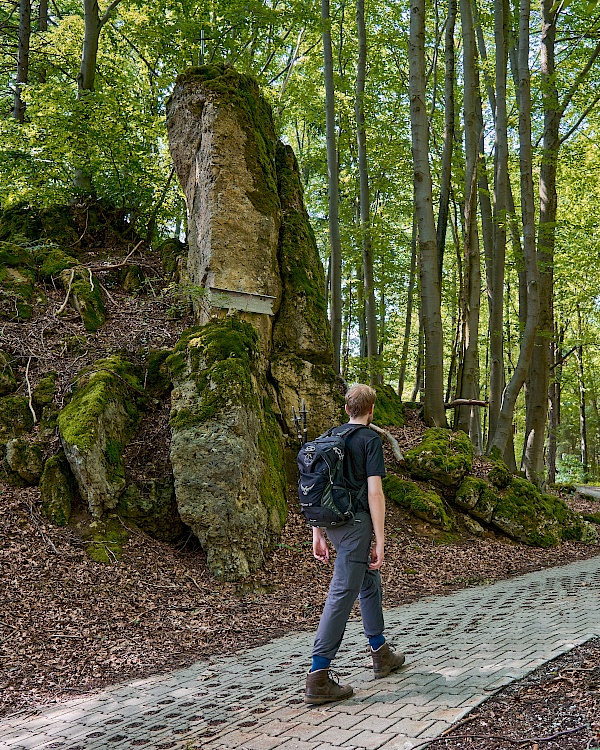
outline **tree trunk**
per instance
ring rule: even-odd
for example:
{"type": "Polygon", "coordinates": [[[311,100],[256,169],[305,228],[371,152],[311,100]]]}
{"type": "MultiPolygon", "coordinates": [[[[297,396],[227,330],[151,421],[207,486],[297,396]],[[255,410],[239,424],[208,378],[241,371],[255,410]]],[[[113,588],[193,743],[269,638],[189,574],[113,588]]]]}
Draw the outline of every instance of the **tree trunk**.
{"type": "Polygon", "coordinates": [[[551,375],[549,390],[549,412],[548,447],[546,461],[548,483],[552,484],[556,482],[556,467],[558,431],[560,423],[560,411],[562,368],[562,345],[565,331],[563,326],[559,332],[555,332],[555,338],[552,343],[550,359],[551,375]]]}
{"type": "Polygon", "coordinates": [[[338,161],[335,128],[335,111],[330,6],[329,0],[322,0],[321,5],[324,64],[327,163],[328,173],[328,194],[329,228],[331,251],[331,293],[330,316],[334,355],[334,370],[340,373],[341,332],[342,328],[341,299],[341,282],[342,268],[341,245],[339,226],[339,192],[338,161]]]}
{"type": "Polygon", "coordinates": [[[418,221],[418,231],[420,255],[421,306],[424,334],[425,360],[424,416],[426,424],[445,427],[446,421],[443,395],[443,336],[441,314],[441,300],[437,253],[436,232],[433,210],[431,173],[428,158],[429,144],[428,121],[425,92],[425,0],[411,0],[409,48],[410,66],[410,100],[415,209],[418,221]]]}
{"type": "Polygon", "coordinates": [[[578,368],[579,396],[580,448],[582,471],[584,483],[588,481],[589,468],[588,455],[587,423],[586,420],[586,397],[585,376],[583,356],[583,331],[580,306],[577,305],[579,343],[576,352],[578,368]]]}
{"type": "Polygon", "coordinates": [[[369,379],[371,386],[382,382],[379,362],[377,320],[374,283],[373,253],[371,232],[370,199],[364,108],[364,97],[367,49],[367,44],[364,13],[364,0],[356,0],[356,18],[358,37],[358,54],[356,84],[355,113],[356,122],[360,195],[360,229],[363,264],[365,311],[367,334],[367,348],[369,379]]]}
{"type": "Polygon", "coordinates": [[[417,352],[417,360],[416,365],[415,380],[410,400],[412,402],[416,402],[419,395],[423,390],[423,373],[424,351],[424,335],[421,311],[419,308],[419,332],[417,352]]]}
{"type": "Polygon", "coordinates": [[[550,349],[554,329],[553,318],[553,272],[556,216],[557,210],[556,175],[559,146],[559,128],[561,117],[555,80],[555,57],[554,50],[556,31],[556,5],[550,0],[542,0],[542,27],[540,57],[542,80],[542,96],[544,115],[543,151],[540,168],[540,216],[538,238],[538,258],[540,277],[540,314],[538,332],[533,353],[526,394],[526,429],[523,464],[528,480],[540,485],[544,482],[544,451],[548,413],[548,401],[550,349]]]}
{"type": "Polygon", "coordinates": [[[518,81],[519,117],[519,149],[524,260],[526,272],[528,297],[527,320],[521,343],[518,360],[510,380],[505,390],[496,429],[489,447],[489,452],[498,452],[502,457],[508,444],[511,433],[515,402],[528,374],[537,329],[539,313],[539,284],[535,238],[535,209],[532,170],[531,122],[531,103],[529,57],[529,40],[530,0],[521,0],[519,18],[518,81]]]}
{"type": "Polygon", "coordinates": [[[444,122],[443,148],[442,159],[438,218],[436,233],[436,237],[440,283],[441,285],[450,199],[455,122],[454,90],[455,72],[454,35],[457,9],[455,0],[449,0],[445,36],[444,122]]]}
{"type": "MultiPolygon", "coordinates": [[[[464,217],[465,245],[464,249],[465,261],[461,340],[462,350],[459,388],[456,398],[470,400],[476,399],[479,394],[479,375],[478,340],[481,280],[479,241],[477,226],[477,190],[480,123],[477,110],[479,91],[478,65],[474,29],[470,0],[460,0],[460,8],[463,37],[464,114],[465,152],[465,202],[464,217]]],[[[457,411],[456,427],[470,435],[476,441],[479,430],[472,432],[472,423],[479,415],[479,407],[461,406],[457,411]]]]}
{"type": "Polygon", "coordinates": [[[12,116],[18,123],[23,123],[25,114],[25,104],[22,98],[22,85],[28,83],[29,75],[29,58],[31,31],[31,4],[30,0],[20,0],[19,7],[19,21],[18,44],[16,78],[14,87],[12,116]]]}
{"type": "Polygon", "coordinates": [[[398,396],[402,398],[405,382],[412,321],[413,300],[416,275],[417,249],[417,225],[415,216],[413,213],[412,243],[411,241],[411,262],[409,278],[409,284],[407,292],[407,299],[405,325],[404,337],[402,350],[398,386],[398,396]]]}

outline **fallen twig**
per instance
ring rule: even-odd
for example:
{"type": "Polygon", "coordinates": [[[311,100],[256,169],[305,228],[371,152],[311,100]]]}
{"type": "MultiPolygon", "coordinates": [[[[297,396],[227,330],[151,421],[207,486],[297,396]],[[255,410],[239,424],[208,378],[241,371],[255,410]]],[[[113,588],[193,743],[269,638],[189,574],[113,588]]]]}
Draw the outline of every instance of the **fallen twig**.
{"type": "Polygon", "coordinates": [[[36,528],[42,537],[45,542],[49,545],[55,554],[60,555],[60,553],[51,540],[45,535],[40,526],[34,514],[32,505],[30,503],[29,509],[29,513],[32,520],[36,528]]]}
{"type": "Polygon", "coordinates": [[[403,454],[401,453],[399,445],[395,438],[387,431],[371,423],[369,427],[387,441],[390,445],[395,458],[399,461],[403,461],[403,454]]]}
{"type": "Polygon", "coordinates": [[[29,408],[33,418],[34,425],[37,424],[37,417],[33,407],[32,400],[32,395],[31,384],[29,378],[29,370],[31,361],[31,357],[29,357],[26,368],[25,373],[25,378],[27,387],[28,395],[28,402],[29,408]]]}
{"type": "Polygon", "coordinates": [[[55,316],[60,315],[66,308],[70,296],[72,284],[74,279],[75,269],[76,268],[72,268],[70,274],[66,296],[64,301],[60,308],[55,312],[55,316]]]}
{"type": "Polygon", "coordinates": [[[0,620],[0,625],[2,625],[8,628],[15,630],[19,629],[15,626],[5,622],[5,621],[0,620]]]}

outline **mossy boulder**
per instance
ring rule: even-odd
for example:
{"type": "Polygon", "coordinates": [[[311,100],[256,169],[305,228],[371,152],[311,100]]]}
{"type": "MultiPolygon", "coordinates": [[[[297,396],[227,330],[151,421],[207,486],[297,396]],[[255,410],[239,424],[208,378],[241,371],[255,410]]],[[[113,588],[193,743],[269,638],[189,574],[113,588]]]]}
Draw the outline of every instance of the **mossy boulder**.
{"type": "Polygon", "coordinates": [[[497,459],[494,464],[493,468],[488,472],[488,480],[493,486],[499,489],[504,489],[508,487],[512,480],[513,476],[507,466],[501,459],[497,459]]]}
{"type": "Polygon", "coordinates": [[[383,480],[384,493],[388,498],[418,518],[438,526],[447,531],[453,529],[454,525],[446,510],[442,499],[435,491],[423,489],[415,483],[401,478],[395,475],[387,475],[383,480]]]}
{"type": "Polygon", "coordinates": [[[36,256],[36,260],[39,265],[38,275],[44,282],[50,282],[54,279],[58,279],[65,270],[73,268],[79,265],[79,261],[71,255],[59,248],[55,247],[51,247],[44,250],[36,256]]]}
{"type": "Polygon", "coordinates": [[[141,529],[153,538],[167,542],[174,542],[181,538],[185,531],[185,527],[179,515],[175,498],[173,477],[169,476],[162,480],[146,480],[129,485],[121,497],[116,509],[118,515],[126,519],[130,519],[141,529]]]}
{"type": "Polygon", "coordinates": [[[94,333],[104,324],[106,317],[99,281],[83,267],[75,267],[63,271],[60,275],[60,282],[65,290],[70,289],[69,300],[71,305],[80,316],[86,331],[94,333]]]}
{"type": "Polygon", "coordinates": [[[458,487],[465,476],[471,472],[473,459],[473,447],[468,435],[461,431],[455,432],[441,428],[430,428],[425,432],[421,443],[405,453],[404,458],[406,467],[411,475],[415,478],[434,482],[439,485],[446,487],[458,487]]]}
{"type": "Polygon", "coordinates": [[[29,408],[28,398],[17,396],[6,396],[0,399],[0,446],[4,447],[8,441],[14,438],[19,437],[30,431],[33,427],[33,416],[29,408]]]}
{"type": "Polygon", "coordinates": [[[85,550],[88,557],[95,562],[109,565],[118,562],[122,556],[123,548],[129,538],[129,534],[117,516],[111,514],[108,518],[94,520],[87,528],[82,536],[86,543],[85,550]]]}
{"type": "Polygon", "coordinates": [[[59,414],[58,421],[60,436],[64,451],[82,496],[87,501],[91,514],[97,518],[116,506],[119,498],[127,485],[122,458],[124,448],[135,431],[146,403],[137,369],[122,356],[116,354],[98,361],[79,376],[77,389],[71,400],[59,414]]]}
{"type": "Polygon", "coordinates": [[[543,547],[555,546],[562,540],[574,540],[586,543],[596,543],[598,539],[595,529],[579,514],[571,510],[562,499],[552,495],[543,494],[531,483],[524,479],[514,477],[509,486],[501,495],[494,511],[492,522],[495,526],[513,538],[527,544],[543,547]]]}
{"type": "Polygon", "coordinates": [[[464,479],[456,493],[454,500],[455,504],[462,509],[467,511],[472,516],[487,523],[491,522],[499,497],[497,492],[485,480],[470,476],[464,479]]]}
{"type": "Polygon", "coordinates": [[[156,398],[160,398],[166,395],[171,390],[171,373],[167,361],[169,357],[172,353],[172,349],[151,349],[141,353],[141,368],[143,373],[144,389],[152,396],[156,398]]]}
{"type": "Polygon", "coordinates": [[[45,374],[34,389],[32,395],[32,401],[35,409],[41,411],[52,403],[56,390],[56,381],[58,377],[58,373],[54,372],[50,372],[45,374]]]}
{"type": "Polygon", "coordinates": [[[374,386],[377,394],[374,417],[374,421],[377,425],[384,426],[391,426],[400,427],[404,425],[405,421],[404,409],[401,398],[398,396],[391,386],[385,384],[374,386]]]}
{"type": "Polygon", "coordinates": [[[283,450],[280,430],[265,391],[264,377],[261,370],[258,335],[250,324],[235,317],[193,328],[185,333],[169,359],[173,380],[171,424],[172,428],[171,456],[177,503],[181,519],[193,530],[207,554],[207,562],[214,575],[224,580],[236,580],[257,570],[276,541],[286,518],[285,477],[283,450]]]}
{"type": "Polygon", "coordinates": [[[42,452],[39,446],[34,443],[29,443],[21,438],[14,438],[6,443],[6,461],[12,472],[16,474],[28,484],[33,485],[37,484],[42,474],[43,464],[43,459],[42,452]]]}
{"type": "Polygon", "coordinates": [[[28,319],[32,316],[35,286],[35,270],[32,256],[19,245],[7,242],[0,242],[0,319],[28,319]]]}
{"type": "Polygon", "coordinates": [[[185,277],[185,267],[187,260],[188,248],[187,244],[181,242],[176,238],[169,238],[160,243],[157,249],[160,257],[165,277],[168,281],[176,283],[182,281],[185,277]]]}
{"type": "Polygon", "coordinates": [[[65,456],[62,452],[47,460],[40,480],[41,508],[43,515],[52,523],[57,526],[65,526],[69,523],[74,502],[75,480],[65,456]]]}
{"type": "Polygon", "coordinates": [[[15,364],[11,355],[1,350],[0,351],[0,396],[2,396],[13,393],[16,389],[18,384],[15,375],[15,364]]]}

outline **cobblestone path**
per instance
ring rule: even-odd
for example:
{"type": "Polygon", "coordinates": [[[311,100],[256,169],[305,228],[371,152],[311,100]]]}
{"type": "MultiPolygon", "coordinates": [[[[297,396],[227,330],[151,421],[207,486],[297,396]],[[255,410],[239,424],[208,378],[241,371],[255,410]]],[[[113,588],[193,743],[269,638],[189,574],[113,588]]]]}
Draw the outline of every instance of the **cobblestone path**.
{"type": "Polygon", "coordinates": [[[0,749],[121,750],[173,748],[179,750],[408,750],[427,738],[436,737],[500,687],[533,671],[536,667],[600,633],[600,557],[538,572],[489,585],[472,587],[444,597],[433,597],[386,611],[386,633],[388,640],[407,653],[407,665],[401,672],[374,682],[359,622],[350,622],[336,665],[343,680],[355,686],[355,697],[342,703],[310,708],[303,703],[303,686],[312,640],[311,633],[293,634],[254,649],[162,675],[109,688],[103,692],[29,714],[14,715],[0,722],[0,749]]]}

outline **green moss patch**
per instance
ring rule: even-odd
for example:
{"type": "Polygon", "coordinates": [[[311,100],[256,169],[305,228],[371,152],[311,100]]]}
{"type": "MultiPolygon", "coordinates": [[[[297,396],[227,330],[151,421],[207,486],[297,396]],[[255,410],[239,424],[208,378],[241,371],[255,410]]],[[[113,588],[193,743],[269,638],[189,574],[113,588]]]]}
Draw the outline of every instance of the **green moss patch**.
{"type": "Polygon", "coordinates": [[[404,457],[405,464],[410,474],[416,478],[434,482],[445,487],[455,487],[459,485],[464,477],[472,471],[473,453],[473,446],[468,436],[463,431],[454,432],[441,428],[431,428],[425,431],[422,442],[417,446],[407,451],[404,457]]]}
{"type": "Polygon", "coordinates": [[[256,399],[251,378],[251,372],[258,356],[258,334],[252,325],[235,317],[228,318],[190,329],[184,333],[167,362],[173,381],[189,376],[194,380],[198,394],[198,403],[193,413],[183,409],[172,412],[171,424],[174,429],[183,429],[210,420],[224,407],[230,405],[241,405],[252,406],[256,399]]]}
{"type": "Polygon", "coordinates": [[[383,478],[383,486],[386,497],[417,517],[438,526],[447,531],[451,530],[454,526],[453,522],[446,512],[442,498],[435,491],[423,489],[413,482],[399,478],[395,475],[389,475],[383,478]]]}
{"type": "Polygon", "coordinates": [[[283,444],[280,429],[269,401],[265,399],[263,406],[263,425],[258,437],[260,457],[266,469],[262,475],[259,489],[261,500],[270,514],[272,525],[276,527],[273,531],[278,532],[284,525],[287,515],[286,486],[286,475],[283,444]]]}
{"type": "Polygon", "coordinates": [[[454,501],[458,507],[468,511],[470,515],[477,519],[490,523],[498,501],[498,494],[485,480],[474,477],[466,477],[457,490],[454,501]]]}
{"type": "Polygon", "coordinates": [[[169,238],[158,245],[157,249],[160,257],[166,280],[176,282],[182,281],[180,271],[184,259],[187,258],[188,250],[188,246],[180,241],[176,238],[169,238]]]}
{"type": "Polygon", "coordinates": [[[14,368],[15,364],[11,355],[1,350],[0,351],[0,397],[11,393],[15,391],[18,385],[16,380],[14,368]]]}
{"type": "Polygon", "coordinates": [[[501,459],[497,459],[494,466],[488,474],[488,479],[490,483],[499,489],[504,489],[508,487],[512,480],[513,476],[507,466],[501,459]]]}
{"type": "Polygon", "coordinates": [[[404,425],[405,421],[404,409],[401,399],[396,393],[390,385],[376,385],[375,389],[377,393],[374,416],[374,422],[379,425],[384,426],[393,426],[400,427],[404,425]]]}
{"type": "Polygon", "coordinates": [[[67,526],[70,520],[74,499],[75,481],[63,452],[51,457],[45,464],[43,473],[40,482],[40,489],[42,504],[41,509],[44,516],[52,523],[57,526],[67,526]]]}
{"type": "Polygon", "coordinates": [[[56,390],[56,381],[59,375],[55,372],[50,372],[43,376],[43,377],[35,388],[32,395],[32,399],[34,407],[41,410],[52,403],[56,390]]]}
{"type": "Polygon", "coordinates": [[[18,245],[6,242],[0,242],[0,318],[7,319],[28,319],[32,316],[35,279],[35,273],[32,255],[18,245]]]}
{"type": "Polygon", "coordinates": [[[38,272],[40,277],[44,281],[49,282],[54,278],[58,278],[64,270],[73,268],[79,264],[78,260],[64,251],[58,248],[53,248],[46,251],[42,254],[38,254],[37,260],[41,264],[38,272]]]}
{"type": "Polygon", "coordinates": [[[106,317],[99,281],[85,269],[81,267],[64,270],[59,276],[64,289],[70,288],[70,300],[73,307],[80,315],[85,328],[89,332],[94,333],[104,324],[106,317]]]}
{"type": "Polygon", "coordinates": [[[91,523],[84,535],[86,554],[93,561],[104,564],[113,564],[121,558],[124,546],[128,539],[128,533],[116,515],[112,515],[106,519],[98,520],[91,523]]]}
{"type": "Polygon", "coordinates": [[[33,417],[29,408],[28,399],[24,397],[14,396],[7,396],[0,399],[0,445],[4,445],[11,439],[22,435],[30,431],[33,427],[33,417]]]}
{"type": "MultiPolygon", "coordinates": [[[[91,367],[83,371],[80,376],[78,386],[71,401],[61,411],[58,417],[59,430],[64,440],[72,446],[76,445],[81,453],[87,451],[97,442],[99,427],[104,414],[111,404],[123,404],[134,426],[140,415],[140,410],[146,402],[137,370],[129,361],[117,354],[108,358],[98,361],[91,367]]],[[[120,443],[121,451],[124,443],[120,443]]],[[[112,452],[116,455],[116,449],[112,452]]]]}

